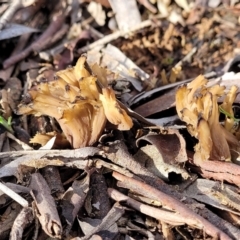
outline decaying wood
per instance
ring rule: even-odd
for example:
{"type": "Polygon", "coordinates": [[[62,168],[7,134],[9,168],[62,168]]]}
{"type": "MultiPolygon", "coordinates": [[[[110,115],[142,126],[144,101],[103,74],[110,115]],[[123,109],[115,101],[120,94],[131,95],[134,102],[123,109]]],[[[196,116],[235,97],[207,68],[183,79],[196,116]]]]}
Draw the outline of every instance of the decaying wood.
{"type": "Polygon", "coordinates": [[[91,176],[90,187],[91,185],[92,201],[93,209],[92,213],[95,217],[99,219],[103,219],[107,214],[110,211],[111,207],[110,201],[107,192],[107,185],[104,176],[100,173],[94,172],[91,176]]]}
{"type": "Polygon", "coordinates": [[[60,176],[58,168],[55,166],[48,166],[44,168],[43,169],[43,175],[47,182],[49,187],[50,187],[52,193],[59,198],[63,195],[64,191],[64,189],[60,176]]]}

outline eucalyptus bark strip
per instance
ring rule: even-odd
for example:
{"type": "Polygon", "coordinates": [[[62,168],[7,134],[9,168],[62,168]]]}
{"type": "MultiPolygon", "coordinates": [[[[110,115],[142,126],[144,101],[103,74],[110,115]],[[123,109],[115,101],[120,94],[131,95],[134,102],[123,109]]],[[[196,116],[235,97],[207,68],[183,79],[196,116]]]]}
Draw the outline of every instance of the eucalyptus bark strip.
{"type": "Polygon", "coordinates": [[[24,230],[31,222],[32,224],[32,222],[34,218],[32,208],[26,207],[25,209],[24,207],[18,215],[13,224],[13,226],[11,230],[10,237],[9,239],[11,240],[22,239],[24,230]]]}
{"type": "Polygon", "coordinates": [[[33,205],[34,206],[36,210],[36,214],[40,222],[45,233],[54,238],[61,238],[62,232],[62,227],[61,223],[53,197],[51,196],[51,192],[49,186],[48,186],[46,181],[42,176],[40,173],[33,173],[32,177],[30,182],[31,194],[34,200],[33,205]]]}

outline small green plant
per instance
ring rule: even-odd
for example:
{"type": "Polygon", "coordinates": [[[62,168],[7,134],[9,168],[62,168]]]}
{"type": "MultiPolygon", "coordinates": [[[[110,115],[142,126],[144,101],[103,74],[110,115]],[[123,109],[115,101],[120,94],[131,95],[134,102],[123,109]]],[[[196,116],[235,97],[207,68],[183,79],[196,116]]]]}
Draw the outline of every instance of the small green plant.
{"type": "Polygon", "coordinates": [[[4,127],[10,132],[13,133],[14,132],[11,126],[12,122],[11,124],[12,119],[11,115],[8,119],[9,120],[5,120],[1,115],[0,117],[0,124],[4,127]]]}
{"type": "Polygon", "coordinates": [[[226,111],[220,106],[219,107],[219,111],[225,115],[226,116],[232,119],[236,122],[240,122],[240,119],[238,119],[236,118],[226,111]]]}

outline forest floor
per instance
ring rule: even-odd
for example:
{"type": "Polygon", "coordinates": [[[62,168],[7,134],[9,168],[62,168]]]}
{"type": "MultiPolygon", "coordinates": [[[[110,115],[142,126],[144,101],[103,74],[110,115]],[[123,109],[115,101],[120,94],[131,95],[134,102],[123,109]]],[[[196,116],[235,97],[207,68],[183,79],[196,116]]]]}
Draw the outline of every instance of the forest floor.
{"type": "Polygon", "coordinates": [[[18,0],[14,1],[0,1],[0,197],[0,239],[115,239],[171,239],[240,239],[240,142],[240,98],[238,90],[240,86],[240,1],[220,0],[211,1],[201,0],[130,0],[126,1],[110,0],[63,0],[59,1],[33,0],[18,0]]]}

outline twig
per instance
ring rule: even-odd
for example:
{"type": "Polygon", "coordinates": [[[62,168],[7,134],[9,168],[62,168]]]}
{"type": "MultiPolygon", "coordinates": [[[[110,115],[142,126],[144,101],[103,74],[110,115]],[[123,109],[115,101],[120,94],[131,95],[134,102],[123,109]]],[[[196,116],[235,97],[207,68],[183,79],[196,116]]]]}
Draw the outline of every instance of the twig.
{"type": "Polygon", "coordinates": [[[109,196],[113,199],[118,202],[123,201],[128,205],[134,209],[137,210],[146,215],[173,225],[182,225],[186,223],[187,224],[194,227],[199,226],[199,223],[197,219],[189,219],[191,218],[186,219],[182,217],[182,216],[173,212],[168,211],[156,208],[150,206],[137,201],[123,194],[116,190],[109,187],[108,192],[109,196]]]}
{"type": "MultiPolygon", "coordinates": [[[[226,181],[235,185],[238,186],[240,185],[240,166],[236,164],[230,162],[218,161],[211,160],[201,161],[196,161],[195,159],[194,164],[201,169],[198,172],[205,178],[210,178],[221,181],[226,181]]],[[[191,158],[188,159],[191,161],[191,158]]]]}
{"type": "MultiPolygon", "coordinates": [[[[104,167],[120,173],[125,175],[126,176],[131,177],[135,176],[133,174],[129,172],[126,168],[123,168],[117,165],[110,163],[107,162],[99,159],[98,158],[95,164],[96,168],[99,168],[104,167]]],[[[141,180],[140,178],[137,179],[141,180]]],[[[136,179],[136,176],[135,177],[136,179]]]]}
{"type": "Polygon", "coordinates": [[[115,163],[116,164],[121,166],[132,172],[146,182],[151,185],[155,184],[167,191],[168,186],[161,179],[157,177],[147,169],[143,166],[130,155],[125,144],[122,142],[116,142],[108,147],[108,149],[106,149],[108,159],[115,163]]]}
{"type": "Polygon", "coordinates": [[[35,3],[39,0],[13,0],[15,1],[10,1],[12,2],[10,6],[4,13],[1,17],[0,20],[0,32],[12,18],[17,11],[22,8],[27,7],[33,4],[37,4],[35,3]]]}
{"type": "Polygon", "coordinates": [[[28,56],[31,52],[35,51],[39,52],[41,50],[45,48],[45,47],[55,34],[62,26],[64,22],[65,18],[65,14],[60,11],[53,19],[51,23],[41,36],[33,43],[28,47],[21,52],[11,57],[4,61],[3,66],[5,69],[14,64],[22,60],[28,56]]]}
{"type": "Polygon", "coordinates": [[[4,144],[6,138],[7,132],[3,132],[5,133],[0,134],[0,153],[2,150],[2,148],[4,144]]]}
{"type": "Polygon", "coordinates": [[[78,50],[78,53],[81,54],[98,46],[101,46],[106,44],[118,38],[129,34],[132,32],[139,30],[143,28],[148,27],[153,25],[153,21],[151,20],[147,20],[140,23],[140,24],[129,30],[121,31],[120,30],[106,36],[88,45],[83,47],[78,50]]]}
{"type": "Polygon", "coordinates": [[[230,240],[231,238],[229,237],[223,232],[205,219],[191,210],[186,207],[183,203],[154,188],[144,183],[139,181],[132,178],[127,177],[115,172],[114,171],[113,176],[113,177],[120,181],[121,181],[121,186],[127,187],[128,188],[144,196],[150,197],[151,198],[155,200],[161,201],[163,205],[173,210],[178,214],[182,216],[185,221],[188,219],[197,222],[197,225],[195,227],[203,229],[206,233],[213,237],[217,239],[224,240],[230,240]]]}
{"type": "Polygon", "coordinates": [[[79,158],[86,159],[91,156],[97,155],[99,153],[100,156],[100,149],[95,147],[84,147],[86,148],[81,148],[73,150],[40,150],[42,151],[36,150],[26,150],[4,152],[0,152],[0,159],[7,157],[12,157],[14,158],[23,156],[27,157],[28,155],[31,159],[33,155],[35,158],[40,158],[45,155],[45,157],[54,157],[73,158],[79,158]]]}
{"type": "Polygon", "coordinates": [[[197,47],[193,47],[189,53],[174,66],[175,67],[182,66],[183,62],[188,61],[189,61],[189,60],[197,51],[197,47]]]}
{"type": "Polygon", "coordinates": [[[28,207],[28,202],[18,194],[13,191],[5,185],[4,184],[0,182],[0,190],[10,197],[15,201],[20,204],[20,205],[24,207],[28,207]]]}
{"type": "Polygon", "coordinates": [[[148,9],[150,11],[153,13],[157,13],[158,10],[153,6],[155,5],[153,5],[148,1],[150,0],[138,0],[138,2],[148,9]]]}
{"type": "Polygon", "coordinates": [[[1,17],[0,20],[0,31],[2,30],[11,19],[17,10],[23,7],[22,2],[22,0],[18,0],[16,1],[12,1],[12,4],[10,6],[4,13],[1,17]]]}
{"type": "Polygon", "coordinates": [[[7,137],[13,140],[19,144],[20,145],[21,145],[24,150],[29,150],[34,149],[27,144],[17,138],[12,134],[9,132],[7,132],[7,137]]]}
{"type": "Polygon", "coordinates": [[[44,45],[45,45],[44,47],[45,49],[53,45],[53,43],[55,43],[64,38],[64,37],[68,31],[69,29],[69,25],[65,24],[64,23],[62,27],[61,25],[61,28],[57,31],[55,35],[50,38],[52,39],[48,39],[47,37],[46,42],[44,45]]]}

